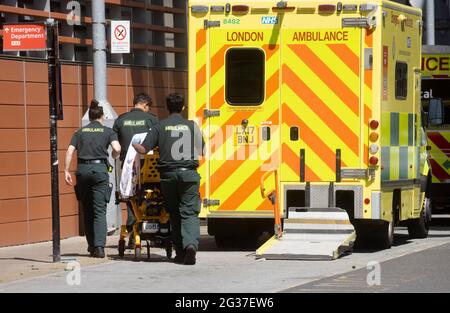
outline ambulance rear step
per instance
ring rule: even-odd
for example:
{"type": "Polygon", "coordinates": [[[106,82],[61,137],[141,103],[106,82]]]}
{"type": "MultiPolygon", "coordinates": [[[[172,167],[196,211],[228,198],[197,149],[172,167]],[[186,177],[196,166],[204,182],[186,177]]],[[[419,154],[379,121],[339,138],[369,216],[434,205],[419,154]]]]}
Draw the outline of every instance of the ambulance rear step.
{"type": "Polygon", "coordinates": [[[340,208],[335,207],[323,208],[299,207],[290,207],[288,210],[288,218],[284,220],[284,228],[281,235],[275,235],[259,248],[256,252],[256,258],[287,260],[332,260],[336,259],[343,254],[352,250],[356,235],[354,227],[350,222],[349,217],[346,211],[340,208]]]}

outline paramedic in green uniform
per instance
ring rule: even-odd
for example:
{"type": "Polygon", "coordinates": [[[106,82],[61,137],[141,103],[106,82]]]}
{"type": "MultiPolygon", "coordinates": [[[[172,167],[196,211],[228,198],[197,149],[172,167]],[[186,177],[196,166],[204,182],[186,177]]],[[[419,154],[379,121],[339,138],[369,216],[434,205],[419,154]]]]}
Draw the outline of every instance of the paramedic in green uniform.
{"type": "Polygon", "coordinates": [[[166,206],[169,212],[173,239],[176,251],[175,262],[190,265],[195,264],[200,234],[199,215],[201,202],[199,190],[200,177],[196,170],[199,165],[199,156],[203,154],[203,139],[199,127],[192,121],[187,120],[180,115],[184,107],[184,97],[176,92],[167,96],[167,108],[170,114],[168,118],[163,120],[150,131],[142,144],[132,144],[139,153],[144,154],[158,145],[160,158],[158,165],[161,178],[161,187],[164,197],[166,206]]]}
{"type": "Polygon", "coordinates": [[[104,116],[103,109],[96,100],[92,100],[89,111],[89,115],[90,123],[84,127],[80,128],[73,136],[66,153],[65,166],[65,180],[68,185],[73,185],[73,181],[69,170],[74,151],[77,150],[77,156],[78,158],[76,176],[77,180],[76,191],[77,198],[82,204],[84,212],[84,223],[86,236],[88,244],[88,250],[91,256],[101,258],[105,257],[104,249],[106,241],[107,227],[106,216],[107,204],[111,195],[109,183],[108,164],[108,146],[112,145],[112,154],[113,158],[119,157],[121,148],[115,132],[110,128],[103,126],[103,120],[104,116]]]}
{"type": "MultiPolygon", "coordinates": [[[[146,133],[155,125],[159,122],[155,115],[150,112],[150,107],[152,103],[151,97],[144,93],[140,93],[134,97],[133,103],[134,107],[130,111],[119,116],[114,123],[113,130],[117,133],[119,142],[122,148],[120,156],[120,160],[123,167],[123,163],[133,136],[139,133],[146,133]]],[[[127,202],[128,215],[126,223],[128,232],[131,232],[135,221],[134,215],[131,207],[131,203],[127,202]]],[[[130,245],[132,245],[132,240],[133,236],[130,236],[130,245]]]]}

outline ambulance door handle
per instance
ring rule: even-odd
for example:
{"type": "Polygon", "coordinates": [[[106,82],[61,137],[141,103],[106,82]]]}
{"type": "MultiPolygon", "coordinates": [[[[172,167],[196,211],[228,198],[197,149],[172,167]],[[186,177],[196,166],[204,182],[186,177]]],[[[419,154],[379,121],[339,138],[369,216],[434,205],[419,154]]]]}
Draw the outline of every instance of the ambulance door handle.
{"type": "Polygon", "coordinates": [[[269,126],[266,126],[262,127],[262,140],[265,141],[270,141],[271,137],[271,128],[269,126]]]}
{"type": "Polygon", "coordinates": [[[296,126],[291,126],[290,129],[290,140],[293,141],[298,141],[299,139],[299,128],[296,126]]]}

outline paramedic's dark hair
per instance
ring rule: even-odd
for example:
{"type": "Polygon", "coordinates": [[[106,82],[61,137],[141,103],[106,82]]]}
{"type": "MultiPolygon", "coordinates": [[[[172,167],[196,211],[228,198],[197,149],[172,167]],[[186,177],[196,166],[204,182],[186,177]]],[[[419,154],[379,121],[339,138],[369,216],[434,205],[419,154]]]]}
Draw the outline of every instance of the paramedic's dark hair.
{"type": "Polygon", "coordinates": [[[90,104],[89,113],[89,118],[91,121],[96,120],[100,118],[104,115],[103,108],[104,107],[99,106],[99,102],[97,100],[93,99],[90,104]]]}
{"type": "Polygon", "coordinates": [[[149,106],[153,105],[152,104],[152,101],[150,96],[148,94],[144,93],[140,93],[136,95],[133,100],[133,105],[135,106],[139,103],[145,103],[149,106]]]}
{"type": "Polygon", "coordinates": [[[171,93],[166,99],[167,104],[167,108],[170,113],[181,113],[182,109],[183,111],[184,102],[184,98],[181,94],[177,93],[171,93]]]}

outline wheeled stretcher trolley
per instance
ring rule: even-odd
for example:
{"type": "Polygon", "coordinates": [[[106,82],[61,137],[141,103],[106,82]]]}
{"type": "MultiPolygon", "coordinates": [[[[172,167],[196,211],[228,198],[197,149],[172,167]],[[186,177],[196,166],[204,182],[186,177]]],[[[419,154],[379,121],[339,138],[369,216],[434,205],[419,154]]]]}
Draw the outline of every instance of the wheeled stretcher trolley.
{"type": "Polygon", "coordinates": [[[166,254],[169,259],[172,257],[172,246],[171,229],[169,215],[164,206],[164,200],[160,186],[160,177],[159,172],[156,166],[158,157],[158,152],[153,152],[155,153],[146,155],[140,170],[140,175],[133,175],[133,179],[137,179],[134,195],[126,200],[131,203],[132,208],[136,221],[132,233],[128,232],[126,225],[122,225],[118,247],[120,257],[124,256],[126,248],[125,241],[126,238],[131,238],[134,243],[134,253],[136,262],[141,259],[142,243],[145,242],[147,249],[147,259],[150,259],[150,247],[161,248],[166,249],[166,254]]]}

